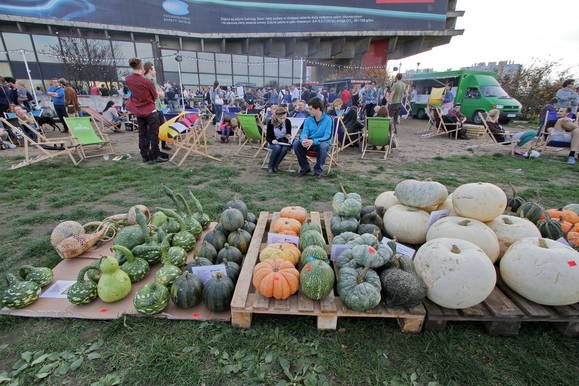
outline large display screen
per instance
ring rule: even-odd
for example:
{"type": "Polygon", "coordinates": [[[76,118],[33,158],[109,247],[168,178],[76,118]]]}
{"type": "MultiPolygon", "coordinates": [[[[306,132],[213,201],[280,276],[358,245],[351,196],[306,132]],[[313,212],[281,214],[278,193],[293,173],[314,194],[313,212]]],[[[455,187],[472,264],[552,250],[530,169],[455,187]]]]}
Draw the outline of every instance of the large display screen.
{"type": "Polygon", "coordinates": [[[397,30],[408,31],[445,29],[448,0],[337,0],[328,1],[272,0],[266,1],[205,0],[3,0],[0,3],[0,14],[12,15],[45,19],[61,20],[150,29],[178,31],[203,34],[231,34],[309,33],[354,31],[374,31],[397,30]]]}

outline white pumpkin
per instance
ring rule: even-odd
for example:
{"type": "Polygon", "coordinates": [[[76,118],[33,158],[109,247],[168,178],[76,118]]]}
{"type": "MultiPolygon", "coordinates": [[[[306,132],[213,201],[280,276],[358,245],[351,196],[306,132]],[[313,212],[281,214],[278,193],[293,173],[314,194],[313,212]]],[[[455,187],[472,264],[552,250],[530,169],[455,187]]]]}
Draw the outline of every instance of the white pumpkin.
{"type": "Polygon", "coordinates": [[[433,211],[448,198],[448,191],[444,185],[434,181],[421,181],[409,179],[399,182],[395,189],[395,195],[400,202],[404,205],[419,208],[428,211],[433,211]]]}
{"type": "Polygon", "coordinates": [[[414,263],[417,274],[422,278],[427,287],[427,297],[435,303],[446,308],[459,309],[467,308],[478,304],[486,299],[494,289],[496,282],[496,273],[493,265],[483,250],[469,241],[450,238],[437,238],[429,241],[419,248],[414,258],[414,263]]]}
{"type": "Polygon", "coordinates": [[[500,263],[500,270],[502,278],[509,287],[522,296],[534,302],[545,305],[558,306],[569,305],[579,302],[579,253],[571,248],[554,240],[539,238],[525,238],[514,243],[505,253],[500,263]]]}
{"type": "Polygon", "coordinates": [[[374,204],[378,211],[378,213],[384,214],[386,210],[387,210],[392,206],[400,203],[394,194],[394,191],[385,191],[379,195],[376,199],[374,204]]]}
{"type": "Polygon", "coordinates": [[[521,239],[531,237],[541,237],[540,231],[538,229],[532,222],[525,218],[507,215],[501,215],[491,221],[486,223],[487,226],[494,231],[498,239],[500,248],[499,257],[502,257],[505,252],[512,244],[521,239]]]}
{"type": "Polygon", "coordinates": [[[498,238],[491,228],[477,220],[454,216],[448,216],[437,221],[430,227],[427,233],[427,240],[439,238],[456,238],[469,241],[480,247],[493,263],[498,259],[500,250],[498,238]]]}
{"type": "Polygon", "coordinates": [[[384,215],[383,219],[385,231],[392,237],[396,237],[398,241],[402,243],[421,244],[426,241],[426,229],[430,216],[428,212],[418,209],[398,204],[389,208],[384,215]]]}
{"type": "Polygon", "coordinates": [[[442,210],[450,210],[449,216],[456,216],[452,202],[452,194],[449,194],[449,195],[445,201],[436,208],[437,211],[442,210]]]}
{"type": "Polygon", "coordinates": [[[453,193],[452,199],[455,212],[459,216],[471,218],[484,222],[490,221],[504,212],[507,204],[507,197],[503,190],[494,184],[478,182],[466,184],[459,186],[453,193]]]}

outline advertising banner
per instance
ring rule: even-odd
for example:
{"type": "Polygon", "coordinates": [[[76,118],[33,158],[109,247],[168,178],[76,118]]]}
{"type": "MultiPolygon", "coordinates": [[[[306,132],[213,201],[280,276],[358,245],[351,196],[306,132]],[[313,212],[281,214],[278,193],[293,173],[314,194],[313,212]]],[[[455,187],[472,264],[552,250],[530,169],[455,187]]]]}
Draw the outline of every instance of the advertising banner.
{"type": "Polygon", "coordinates": [[[299,1],[282,0],[250,1],[226,0],[145,0],[137,1],[115,0],[3,0],[0,4],[0,14],[88,23],[93,23],[156,30],[168,30],[202,34],[238,34],[301,33],[355,31],[378,31],[399,30],[408,31],[445,29],[448,0],[365,0],[299,1]]]}

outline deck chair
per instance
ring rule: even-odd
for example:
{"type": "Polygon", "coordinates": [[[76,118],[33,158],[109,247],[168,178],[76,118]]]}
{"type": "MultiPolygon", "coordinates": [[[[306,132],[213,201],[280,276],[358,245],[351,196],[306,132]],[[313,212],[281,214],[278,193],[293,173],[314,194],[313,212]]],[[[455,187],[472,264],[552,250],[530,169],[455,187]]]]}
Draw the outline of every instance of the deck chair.
{"type": "MultiPolygon", "coordinates": [[[[293,143],[294,140],[299,137],[302,125],[306,118],[297,118],[293,117],[288,119],[290,120],[292,127],[291,131],[291,135],[289,143],[293,143]]],[[[266,154],[261,164],[261,168],[266,168],[270,157],[271,152],[269,148],[265,145],[266,154]]],[[[286,159],[289,155],[291,158],[292,151],[291,151],[286,155],[286,159]]],[[[286,171],[296,171],[293,169],[289,169],[286,171]]]]}
{"type": "Polygon", "coordinates": [[[372,117],[371,118],[367,118],[362,141],[362,153],[361,158],[364,158],[366,152],[375,152],[384,153],[384,159],[386,159],[391,149],[391,143],[396,140],[395,135],[390,129],[390,118],[372,117]],[[382,148],[385,150],[373,150],[369,149],[369,146],[375,146],[377,149],[382,148]]]}
{"type": "Polygon", "coordinates": [[[258,141],[257,152],[253,155],[254,159],[266,145],[265,134],[265,130],[261,128],[261,121],[258,120],[258,116],[254,114],[237,114],[237,118],[240,131],[243,137],[240,141],[240,145],[236,153],[239,154],[248,145],[250,141],[258,141]]]}
{"type": "MultiPolygon", "coordinates": [[[[512,144],[512,140],[506,140],[502,142],[497,141],[490,128],[487,121],[488,115],[486,112],[480,112],[479,110],[478,114],[481,121],[482,126],[485,128],[486,133],[491,139],[493,143],[498,144],[504,145],[508,145],[512,144]]],[[[508,137],[511,133],[505,131],[505,137],[508,137]]]]}
{"type": "Polygon", "coordinates": [[[547,112],[542,124],[537,131],[535,138],[531,143],[528,152],[526,153],[529,157],[532,153],[532,151],[536,151],[540,153],[547,149],[547,147],[555,148],[560,151],[570,148],[570,142],[564,141],[556,140],[552,138],[552,128],[555,124],[557,120],[553,118],[557,117],[556,112],[547,112]]]}
{"type": "Polygon", "coordinates": [[[338,151],[342,151],[349,147],[354,145],[360,141],[364,131],[352,132],[350,133],[345,125],[341,115],[338,116],[333,117],[334,123],[334,127],[337,132],[337,137],[335,138],[339,141],[338,151]]]}
{"type": "Polygon", "coordinates": [[[70,131],[71,136],[76,140],[81,158],[81,161],[88,158],[112,154],[114,153],[109,137],[100,131],[98,125],[94,125],[91,117],[69,117],[64,119],[70,131]]]}
{"type": "MultiPolygon", "coordinates": [[[[327,157],[324,166],[327,165],[326,170],[326,174],[330,174],[332,166],[341,167],[341,166],[338,162],[338,156],[340,145],[338,138],[338,125],[333,126],[330,148],[329,146],[327,157]]],[[[316,162],[317,152],[313,150],[307,150],[306,155],[308,158],[309,162],[316,162]]]]}
{"type": "Polygon", "coordinates": [[[427,131],[421,134],[422,137],[432,137],[442,135],[449,135],[454,134],[455,139],[459,138],[458,137],[458,132],[462,129],[459,125],[451,123],[445,123],[443,117],[440,107],[434,106],[427,106],[429,121],[427,131]]]}
{"type": "Polygon", "coordinates": [[[123,123],[122,121],[114,122],[108,120],[100,113],[91,107],[87,106],[81,106],[82,111],[86,113],[92,118],[94,122],[101,126],[101,130],[110,129],[114,131],[120,131],[121,127],[123,123]]]}
{"type": "MultiPolygon", "coordinates": [[[[36,133],[37,138],[36,140],[30,137],[26,131],[20,130],[22,136],[24,141],[24,160],[11,166],[11,169],[14,169],[26,166],[62,155],[67,155],[75,166],[81,161],[74,157],[73,152],[77,150],[75,146],[71,146],[72,137],[65,137],[50,139],[46,139],[42,140],[43,136],[33,128],[29,126],[29,130],[36,133]],[[31,149],[36,152],[35,156],[31,154],[31,149]]],[[[13,124],[18,122],[10,121],[4,118],[0,118],[0,120],[4,126],[17,131],[19,128],[13,124]]]]}
{"type": "Polygon", "coordinates": [[[182,119],[182,122],[189,121],[192,123],[186,132],[175,137],[173,143],[175,150],[169,161],[180,167],[189,156],[193,154],[212,159],[218,161],[222,160],[209,154],[208,149],[207,129],[213,119],[213,115],[207,116],[205,117],[197,116],[197,119],[192,119],[196,116],[193,114],[185,114],[182,119]]]}

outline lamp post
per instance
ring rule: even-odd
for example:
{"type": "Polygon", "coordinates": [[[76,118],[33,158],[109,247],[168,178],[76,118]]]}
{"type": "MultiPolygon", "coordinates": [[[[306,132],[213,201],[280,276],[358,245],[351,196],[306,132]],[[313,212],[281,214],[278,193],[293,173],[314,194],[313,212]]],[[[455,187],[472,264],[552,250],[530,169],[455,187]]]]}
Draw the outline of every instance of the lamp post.
{"type": "Polygon", "coordinates": [[[186,110],[185,109],[183,91],[183,86],[181,70],[181,63],[183,59],[182,55],[177,52],[175,56],[175,59],[178,64],[179,81],[180,85],[180,91],[182,111],[186,110]]]}

